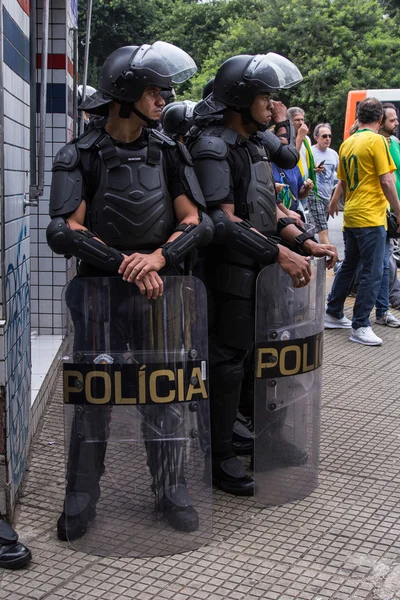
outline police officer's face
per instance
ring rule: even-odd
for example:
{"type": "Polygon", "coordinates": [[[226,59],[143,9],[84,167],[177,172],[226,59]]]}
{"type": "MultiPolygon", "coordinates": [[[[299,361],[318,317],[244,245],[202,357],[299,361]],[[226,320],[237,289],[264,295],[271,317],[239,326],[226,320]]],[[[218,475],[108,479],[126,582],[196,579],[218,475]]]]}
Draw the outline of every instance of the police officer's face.
{"type": "Polygon", "coordinates": [[[150,119],[155,120],[159,120],[162,110],[165,105],[165,101],[160,94],[161,88],[153,86],[146,87],[142,96],[140,100],[135,103],[136,108],[150,119]]]}
{"type": "Polygon", "coordinates": [[[256,97],[250,109],[252,117],[258,122],[267,124],[271,120],[272,112],[272,102],[269,94],[260,94],[256,96],[256,97]]]}

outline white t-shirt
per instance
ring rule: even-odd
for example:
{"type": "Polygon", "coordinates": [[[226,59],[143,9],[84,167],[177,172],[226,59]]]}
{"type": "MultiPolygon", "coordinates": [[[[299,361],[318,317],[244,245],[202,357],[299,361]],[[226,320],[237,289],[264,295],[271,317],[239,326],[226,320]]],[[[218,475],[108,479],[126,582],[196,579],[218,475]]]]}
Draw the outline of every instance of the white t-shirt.
{"type": "Polygon", "coordinates": [[[318,195],[321,199],[330,200],[334,184],[334,181],[338,167],[339,161],[339,157],[336,151],[329,147],[322,151],[318,149],[317,145],[313,145],[311,148],[316,166],[324,160],[324,171],[320,173],[316,172],[316,178],[318,190],[318,195]]]}

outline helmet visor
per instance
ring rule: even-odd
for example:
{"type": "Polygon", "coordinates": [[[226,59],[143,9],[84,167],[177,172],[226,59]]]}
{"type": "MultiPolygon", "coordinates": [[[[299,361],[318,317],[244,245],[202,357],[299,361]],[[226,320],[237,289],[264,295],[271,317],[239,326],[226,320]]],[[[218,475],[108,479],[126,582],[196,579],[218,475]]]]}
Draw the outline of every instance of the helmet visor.
{"type": "Polygon", "coordinates": [[[191,57],[183,50],[167,42],[158,41],[151,45],[144,44],[135,52],[130,62],[131,69],[145,69],[154,73],[158,76],[168,78],[171,82],[176,84],[184,82],[190,78],[197,70],[197,66],[191,57]]]}
{"type": "Polygon", "coordinates": [[[244,78],[248,80],[255,80],[263,84],[271,90],[287,89],[292,87],[301,82],[303,78],[299,70],[291,61],[284,57],[275,53],[269,53],[265,55],[256,55],[249,64],[244,74],[244,78]]]}
{"type": "Polygon", "coordinates": [[[209,94],[206,98],[202,100],[197,103],[194,109],[194,114],[195,118],[199,118],[206,117],[213,115],[221,114],[225,109],[226,111],[227,106],[215,98],[213,94],[209,94]]]}

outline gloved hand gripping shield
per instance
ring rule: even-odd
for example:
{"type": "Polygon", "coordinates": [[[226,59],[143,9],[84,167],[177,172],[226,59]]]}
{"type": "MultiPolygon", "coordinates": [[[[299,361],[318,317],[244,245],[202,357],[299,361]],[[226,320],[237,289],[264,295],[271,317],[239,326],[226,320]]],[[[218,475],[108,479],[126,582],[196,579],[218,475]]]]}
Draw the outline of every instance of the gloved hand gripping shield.
{"type": "Polygon", "coordinates": [[[255,471],[256,499],[261,505],[274,506],[301,499],[314,491],[318,484],[320,412],[322,381],[323,325],[325,294],[325,259],[312,259],[310,263],[312,272],[311,282],[303,288],[294,288],[289,276],[276,264],[264,268],[257,278],[254,416],[255,436],[254,467],[255,471]]]}
{"type": "Polygon", "coordinates": [[[202,282],[192,277],[164,277],[164,295],[153,302],[140,295],[138,288],[117,278],[77,278],[72,280],[66,288],[65,297],[70,317],[64,352],[64,412],[67,461],[67,487],[64,507],[67,537],[75,549],[91,554],[136,557],[165,555],[195,549],[208,542],[212,527],[208,387],[206,294],[202,282]]]}

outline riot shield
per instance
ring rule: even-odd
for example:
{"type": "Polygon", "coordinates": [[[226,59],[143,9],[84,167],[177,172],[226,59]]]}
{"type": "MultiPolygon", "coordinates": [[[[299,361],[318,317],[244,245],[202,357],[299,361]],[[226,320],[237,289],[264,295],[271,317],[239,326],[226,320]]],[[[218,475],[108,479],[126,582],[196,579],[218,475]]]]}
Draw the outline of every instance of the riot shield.
{"type": "Polygon", "coordinates": [[[308,495],[317,487],[318,481],[320,415],[322,377],[323,327],[325,299],[325,259],[311,259],[312,279],[306,287],[294,289],[289,276],[276,264],[264,268],[258,276],[256,296],[255,371],[254,415],[255,437],[254,469],[255,473],[256,499],[261,505],[274,506],[298,500],[308,495]]]}
{"type": "Polygon", "coordinates": [[[163,297],[151,302],[140,294],[136,285],[128,283],[117,277],[99,278],[76,278],[67,285],[65,299],[70,316],[63,356],[65,437],[67,457],[63,531],[74,548],[90,554],[133,557],[156,556],[192,550],[208,542],[212,526],[207,345],[207,303],[204,285],[195,277],[165,277],[163,297]]]}

